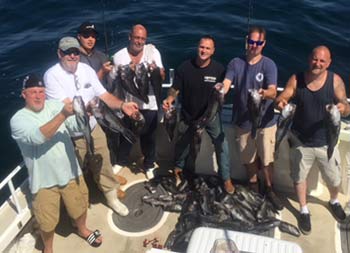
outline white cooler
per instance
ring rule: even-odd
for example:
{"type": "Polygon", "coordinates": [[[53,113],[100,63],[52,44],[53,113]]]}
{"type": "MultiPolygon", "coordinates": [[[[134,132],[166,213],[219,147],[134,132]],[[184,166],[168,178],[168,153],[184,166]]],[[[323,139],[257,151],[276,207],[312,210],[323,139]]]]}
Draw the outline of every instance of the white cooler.
{"type": "Polygon", "coordinates": [[[239,232],[213,228],[200,227],[200,228],[195,229],[191,237],[186,253],[302,253],[302,249],[297,243],[290,242],[271,238],[252,234],[239,232]]]}

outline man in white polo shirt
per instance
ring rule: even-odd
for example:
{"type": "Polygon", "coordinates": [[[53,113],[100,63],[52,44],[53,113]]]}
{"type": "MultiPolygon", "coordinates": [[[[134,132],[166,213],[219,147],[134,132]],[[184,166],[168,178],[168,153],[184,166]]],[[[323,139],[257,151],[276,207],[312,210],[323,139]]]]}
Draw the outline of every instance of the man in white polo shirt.
{"type": "MultiPolygon", "coordinates": [[[[81,95],[86,105],[92,99],[97,96],[107,104],[111,109],[120,109],[129,116],[138,111],[138,105],[132,102],[125,103],[108,92],[105,89],[100,82],[94,70],[89,66],[80,62],[80,57],[79,44],[76,38],[72,37],[63,37],[59,42],[59,46],[57,51],[59,62],[46,71],[44,77],[44,81],[46,85],[46,94],[48,99],[56,99],[65,102],[70,100],[76,95],[81,95]]],[[[129,215],[127,207],[118,200],[116,190],[119,186],[117,179],[113,173],[109,158],[109,154],[105,136],[101,128],[96,122],[95,117],[90,117],[90,122],[94,144],[95,155],[87,160],[87,153],[85,141],[81,133],[75,133],[74,137],[78,158],[82,164],[87,165],[92,172],[96,183],[103,192],[107,200],[107,204],[117,213],[123,216],[129,215]]]]}

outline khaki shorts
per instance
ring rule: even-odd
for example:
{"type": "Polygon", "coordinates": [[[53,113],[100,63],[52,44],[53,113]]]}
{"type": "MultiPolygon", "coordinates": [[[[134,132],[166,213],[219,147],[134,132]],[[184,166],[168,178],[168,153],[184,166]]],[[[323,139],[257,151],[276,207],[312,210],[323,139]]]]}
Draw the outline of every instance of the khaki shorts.
{"type": "Polygon", "coordinates": [[[70,217],[75,220],[85,213],[87,211],[88,203],[88,190],[85,182],[83,176],[79,176],[79,184],[75,180],[71,180],[66,186],[62,187],[55,187],[40,189],[33,197],[33,201],[32,203],[34,216],[35,216],[41,230],[45,232],[49,232],[54,231],[58,223],[60,214],[60,203],[62,198],[67,211],[70,217]]]}
{"type": "Polygon", "coordinates": [[[263,166],[267,166],[274,161],[275,137],[277,127],[275,125],[270,127],[258,129],[256,135],[256,139],[251,139],[251,131],[242,129],[238,127],[235,127],[236,135],[236,140],[239,144],[240,153],[240,157],[243,164],[250,164],[255,161],[257,156],[259,157],[261,162],[263,166]]]}
{"type": "Polygon", "coordinates": [[[337,187],[341,184],[341,172],[339,163],[340,159],[339,152],[337,146],[334,150],[333,156],[328,161],[327,152],[327,146],[319,147],[307,147],[299,145],[290,149],[291,169],[291,176],[292,180],[296,183],[304,182],[306,180],[310,170],[315,161],[321,173],[323,179],[328,186],[337,187]]]}

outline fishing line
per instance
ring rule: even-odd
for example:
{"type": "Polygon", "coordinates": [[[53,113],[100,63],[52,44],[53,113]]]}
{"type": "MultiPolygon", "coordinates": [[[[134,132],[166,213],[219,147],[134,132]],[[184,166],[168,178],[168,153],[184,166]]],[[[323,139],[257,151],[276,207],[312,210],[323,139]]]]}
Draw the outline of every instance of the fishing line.
{"type": "Polygon", "coordinates": [[[104,34],[105,48],[105,54],[108,55],[109,55],[108,41],[107,34],[105,18],[105,1],[103,0],[101,0],[102,6],[102,14],[103,30],[104,34]]]}
{"type": "Polygon", "coordinates": [[[253,7],[254,3],[252,2],[255,0],[249,0],[248,13],[247,24],[248,28],[247,26],[248,33],[249,31],[251,19],[253,15],[253,7]]]}

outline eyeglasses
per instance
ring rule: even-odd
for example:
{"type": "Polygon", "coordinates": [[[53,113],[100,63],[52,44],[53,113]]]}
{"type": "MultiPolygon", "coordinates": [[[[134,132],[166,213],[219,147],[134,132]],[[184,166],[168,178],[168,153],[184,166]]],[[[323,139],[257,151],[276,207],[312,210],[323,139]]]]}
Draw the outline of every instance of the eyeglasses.
{"type": "Polygon", "coordinates": [[[264,41],[257,41],[249,39],[248,38],[247,42],[249,45],[253,45],[256,44],[258,46],[262,46],[264,43],[264,41]]]}
{"type": "Polygon", "coordinates": [[[90,37],[91,37],[96,39],[97,35],[96,34],[92,32],[93,33],[82,33],[81,36],[86,39],[90,37]]]}
{"type": "Polygon", "coordinates": [[[74,54],[76,56],[80,55],[80,53],[79,49],[75,48],[70,48],[64,51],[62,49],[61,52],[65,55],[69,55],[74,54]]]}

